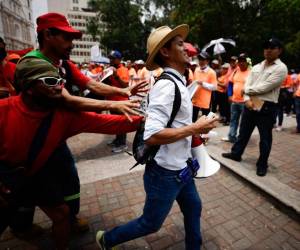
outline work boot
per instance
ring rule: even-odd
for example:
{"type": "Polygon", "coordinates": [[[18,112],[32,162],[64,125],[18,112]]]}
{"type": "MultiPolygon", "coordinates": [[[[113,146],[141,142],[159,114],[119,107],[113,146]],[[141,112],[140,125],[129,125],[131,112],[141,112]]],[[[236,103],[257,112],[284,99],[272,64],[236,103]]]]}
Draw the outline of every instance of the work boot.
{"type": "Polygon", "coordinates": [[[222,155],[225,159],[226,158],[236,161],[240,162],[242,160],[241,156],[238,156],[231,153],[222,153],[222,155]]]}

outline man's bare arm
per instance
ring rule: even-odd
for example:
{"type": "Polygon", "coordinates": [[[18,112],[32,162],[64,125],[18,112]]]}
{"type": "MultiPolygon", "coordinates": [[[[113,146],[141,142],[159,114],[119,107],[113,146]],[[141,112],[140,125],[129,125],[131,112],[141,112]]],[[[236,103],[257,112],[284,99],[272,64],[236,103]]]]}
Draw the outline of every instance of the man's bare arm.
{"type": "Polygon", "coordinates": [[[190,125],[179,128],[166,128],[157,133],[153,135],[148,139],[146,140],[146,144],[151,145],[158,145],[169,144],[192,135],[201,134],[206,134],[212,129],[216,127],[215,123],[219,120],[219,118],[207,119],[206,116],[202,116],[195,122],[190,125]]]}
{"type": "Polygon", "coordinates": [[[136,85],[124,88],[120,88],[111,86],[94,80],[90,80],[87,84],[86,86],[91,92],[95,94],[104,96],[119,95],[129,97],[132,95],[135,95],[140,92],[146,92],[145,86],[147,86],[147,83],[143,82],[136,84],[136,85]]]}
{"type": "Polygon", "coordinates": [[[78,111],[87,111],[100,112],[104,110],[109,110],[118,112],[123,114],[131,121],[130,115],[139,115],[137,111],[132,110],[135,108],[139,108],[140,106],[139,101],[137,100],[119,101],[106,101],[93,99],[70,95],[66,89],[63,89],[62,94],[64,98],[64,104],[67,108],[78,111]]]}

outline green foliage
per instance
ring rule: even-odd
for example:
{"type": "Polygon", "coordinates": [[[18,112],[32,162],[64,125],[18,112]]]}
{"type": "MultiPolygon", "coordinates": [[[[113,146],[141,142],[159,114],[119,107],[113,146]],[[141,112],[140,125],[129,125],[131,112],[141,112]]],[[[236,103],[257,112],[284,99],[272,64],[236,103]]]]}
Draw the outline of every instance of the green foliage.
{"type": "Polygon", "coordinates": [[[198,44],[201,48],[212,39],[216,39],[221,37],[234,39],[237,43],[237,47],[230,50],[224,57],[242,52],[248,53],[253,59],[254,63],[262,60],[262,42],[266,39],[272,36],[277,37],[283,41],[285,45],[285,52],[283,56],[284,61],[291,67],[300,67],[300,0],[171,0],[167,1],[163,0],[90,0],[89,2],[91,7],[98,12],[97,17],[89,22],[89,32],[94,36],[100,35],[102,45],[110,49],[118,49],[124,53],[127,58],[145,58],[146,52],[146,40],[152,28],[162,25],[169,25],[173,27],[179,24],[186,23],[190,25],[190,33],[188,39],[190,42],[198,44]],[[144,21],[141,21],[142,16],[144,21]]]}
{"type": "Polygon", "coordinates": [[[96,17],[91,19],[88,24],[88,32],[94,36],[98,34],[100,38],[101,45],[109,50],[116,49],[122,52],[125,58],[140,58],[145,56],[145,27],[141,21],[142,14],[140,6],[128,0],[91,0],[89,3],[89,7],[98,12],[96,17]]]}

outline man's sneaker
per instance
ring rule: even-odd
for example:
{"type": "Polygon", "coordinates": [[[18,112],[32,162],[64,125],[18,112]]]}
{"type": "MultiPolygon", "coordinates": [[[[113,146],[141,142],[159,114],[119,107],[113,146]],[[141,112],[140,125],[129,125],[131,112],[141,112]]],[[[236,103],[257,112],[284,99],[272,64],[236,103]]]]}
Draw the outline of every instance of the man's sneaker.
{"type": "Polygon", "coordinates": [[[226,158],[236,161],[240,162],[242,160],[241,156],[237,156],[231,153],[222,153],[222,155],[225,159],[226,158]]]}
{"type": "Polygon", "coordinates": [[[36,224],[32,224],[29,229],[25,230],[26,231],[21,231],[11,230],[11,233],[17,238],[28,241],[36,239],[38,237],[39,237],[46,232],[46,230],[40,226],[36,224]]]}
{"type": "Polygon", "coordinates": [[[88,220],[83,218],[75,217],[75,218],[71,220],[71,231],[75,233],[79,233],[84,232],[89,230],[89,225],[88,220]]]}
{"type": "Polygon", "coordinates": [[[277,126],[275,130],[279,132],[282,131],[282,126],[277,126]]]}
{"type": "Polygon", "coordinates": [[[229,137],[223,137],[222,136],[221,141],[227,142],[231,142],[230,141],[229,137]]]}
{"type": "Polygon", "coordinates": [[[116,250],[116,247],[110,248],[109,248],[105,246],[105,242],[104,235],[105,231],[98,231],[96,235],[96,242],[98,246],[101,250],[116,250]]]}
{"type": "Polygon", "coordinates": [[[128,149],[128,146],[126,145],[117,145],[119,146],[115,146],[112,148],[112,152],[115,153],[120,153],[128,149]]]}
{"type": "Polygon", "coordinates": [[[232,139],[228,137],[223,137],[222,139],[221,137],[221,141],[233,143],[237,142],[236,141],[236,139],[232,139]]]}

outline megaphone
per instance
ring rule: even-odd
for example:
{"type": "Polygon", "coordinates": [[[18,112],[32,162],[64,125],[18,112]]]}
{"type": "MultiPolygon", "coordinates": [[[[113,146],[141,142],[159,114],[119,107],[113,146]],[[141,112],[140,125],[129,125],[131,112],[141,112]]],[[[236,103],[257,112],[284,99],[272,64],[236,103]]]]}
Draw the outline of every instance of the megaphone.
{"type": "Polygon", "coordinates": [[[219,171],[220,167],[220,163],[219,162],[212,159],[207,152],[207,151],[203,143],[203,139],[199,136],[193,136],[192,141],[192,156],[198,160],[200,167],[197,172],[197,174],[194,178],[202,178],[210,176],[214,174],[219,171]]]}

